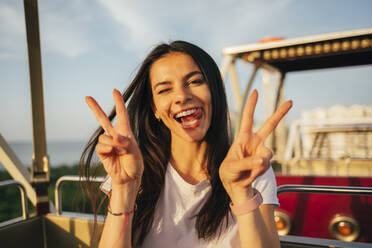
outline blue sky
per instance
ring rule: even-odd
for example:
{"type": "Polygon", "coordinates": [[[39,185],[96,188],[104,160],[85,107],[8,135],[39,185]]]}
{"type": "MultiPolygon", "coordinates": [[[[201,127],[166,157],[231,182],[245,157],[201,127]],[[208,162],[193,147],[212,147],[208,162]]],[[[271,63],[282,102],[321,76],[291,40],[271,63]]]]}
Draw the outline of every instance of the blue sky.
{"type": "MultiPolygon", "coordinates": [[[[200,1],[148,1],[78,0],[39,0],[39,9],[42,55],[46,124],[48,140],[87,140],[97,126],[95,119],[84,102],[84,96],[90,95],[96,98],[107,112],[113,105],[111,93],[113,88],[123,89],[128,85],[145,55],[159,42],[181,39],[195,43],[211,54],[219,65],[221,64],[221,52],[224,47],[252,43],[269,36],[277,36],[289,38],[325,33],[372,27],[372,1],[365,0],[343,1],[300,1],[290,0],[200,1]]],[[[23,1],[1,0],[0,8],[0,132],[8,141],[23,140],[30,140],[32,136],[28,68],[23,10],[23,1]]],[[[341,104],[349,106],[355,104],[365,104],[372,105],[372,68],[361,67],[289,74],[286,83],[286,98],[294,100],[294,105],[287,122],[299,117],[302,110],[341,104]]],[[[251,68],[240,67],[239,77],[246,83],[251,68]]],[[[230,85],[226,86],[232,108],[233,104],[230,85]]],[[[255,82],[254,86],[260,90],[260,77],[255,82]]],[[[259,105],[257,109],[258,120],[263,108],[259,105]]]]}

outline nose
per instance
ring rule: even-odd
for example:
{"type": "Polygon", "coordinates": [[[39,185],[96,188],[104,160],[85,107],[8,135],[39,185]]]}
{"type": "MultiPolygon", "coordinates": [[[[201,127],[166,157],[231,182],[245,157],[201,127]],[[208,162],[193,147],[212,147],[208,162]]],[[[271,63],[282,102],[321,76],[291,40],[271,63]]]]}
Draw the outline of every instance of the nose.
{"type": "Polygon", "coordinates": [[[187,102],[192,99],[192,95],[188,88],[183,85],[179,85],[181,86],[176,87],[175,92],[175,102],[178,104],[182,104],[187,102]]]}

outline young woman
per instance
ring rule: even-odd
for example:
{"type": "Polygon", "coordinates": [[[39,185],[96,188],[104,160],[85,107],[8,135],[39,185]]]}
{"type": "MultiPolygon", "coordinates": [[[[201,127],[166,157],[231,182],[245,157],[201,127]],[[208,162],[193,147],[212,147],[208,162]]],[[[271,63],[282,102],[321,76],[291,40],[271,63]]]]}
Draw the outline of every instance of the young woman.
{"type": "Polygon", "coordinates": [[[245,108],[239,133],[231,145],[229,137],[227,105],[224,86],[217,66],[211,57],[199,47],[183,41],[176,41],[169,44],[160,44],[146,57],[133,81],[123,95],[117,90],[112,91],[116,107],[108,117],[92,97],[87,97],[86,101],[102,127],[98,129],[91,139],[83,155],[85,175],[90,176],[89,169],[93,153],[96,152],[111,180],[109,199],[108,212],[100,242],[101,247],[279,247],[279,241],[274,222],[274,209],[277,204],[275,177],[270,166],[272,152],[263,145],[265,138],[270,134],[292,105],[290,101],[283,104],[273,116],[269,118],[256,133],[252,132],[253,118],[258,95],[256,90],[251,94],[245,108]],[[116,116],[116,125],[110,123],[116,116]]]}

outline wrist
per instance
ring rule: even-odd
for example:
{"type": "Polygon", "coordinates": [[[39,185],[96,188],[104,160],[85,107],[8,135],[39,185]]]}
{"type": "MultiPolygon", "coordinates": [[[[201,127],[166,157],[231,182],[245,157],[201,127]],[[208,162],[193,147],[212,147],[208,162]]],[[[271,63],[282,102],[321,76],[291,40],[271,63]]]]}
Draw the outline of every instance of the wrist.
{"type": "Polygon", "coordinates": [[[115,212],[129,212],[134,209],[136,199],[137,195],[137,191],[135,187],[130,187],[130,186],[126,184],[124,185],[112,185],[112,187],[109,199],[109,205],[112,211],[115,212]]]}
{"type": "Polygon", "coordinates": [[[109,196],[110,196],[112,190],[125,192],[129,189],[131,191],[138,191],[139,186],[140,184],[140,180],[132,180],[122,184],[114,183],[111,177],[107,174],[104,180],[99,187],[102,192],[109,196]]]}
{"type": "Polygon", "coordinates": [[[249,188],[240,188],[232,190],[229,193],[230,198],[232,203],[236,205],[238,205],[247,201],[253,198],[254,194],[254,189],[251,187],[247,187],[249,188]]]}
{"type": "Polygon", "coordinates": [[[253,188],[252,189],[253,193],[253,197],[250,198],[243,201],[238,204],[232,202],[230,203],[230,207],[233,213],[237,216],[249,213],[253,211],[259,207],[262,204],[263,200],[261,195],[259,191],[253,188]]]}

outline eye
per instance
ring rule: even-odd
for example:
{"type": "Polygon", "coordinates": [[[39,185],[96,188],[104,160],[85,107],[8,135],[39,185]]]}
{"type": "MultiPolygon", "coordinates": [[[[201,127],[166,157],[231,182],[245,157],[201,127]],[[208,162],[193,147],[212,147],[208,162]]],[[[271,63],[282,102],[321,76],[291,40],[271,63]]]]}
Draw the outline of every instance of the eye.
{"type": "Polygon", "coordinates": [[[191,81],[186,84],[188,85],[200,85],[206,82],[205,81],[205,80],[201,78],[200,79],[196,79],[191,81]]]}
{"type": "Polygon", "coordinates": [[[171,88],[167,88],[159,90],[157,94],[162,94],[169,91],[170,89],[171,88]]]}
{"type": "Polygon", "coordinates": [[[192,80],[192,84],[197,84],[197,85],[205,83],[204,82],[204,80],[202,79],[198,79],[193,81],[192,80]]]}

